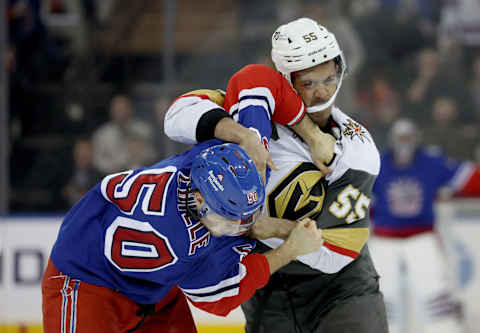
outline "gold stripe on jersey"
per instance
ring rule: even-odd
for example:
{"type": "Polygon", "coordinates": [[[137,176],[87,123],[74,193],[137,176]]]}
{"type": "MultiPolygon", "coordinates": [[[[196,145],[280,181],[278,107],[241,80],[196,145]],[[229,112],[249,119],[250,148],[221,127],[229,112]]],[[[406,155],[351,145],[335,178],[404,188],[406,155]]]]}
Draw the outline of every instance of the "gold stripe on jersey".
{"type": "Polygon", "coordinates": [[[336,246],[346,249],[354,251],[359,253],[367,241],[369,236],[369,228],[357,228],[349,227],[347,228],[342,228],[322,229],[322,235],[325,241],[336,246]]]}
{"type": "Polygon", "coordinates": [[[222,107],[223,107],[225,94],[222,90],[218,89],[217,90],[203,89],[198,89],[200,90],[195,90],[182,95],[182,96],[191,95],[205,95],[213,102],[222,107]]]}
{"type": "Polygon", "coordinates": [[[298,220],[305,217],[311,217],[320,213],[323,206],[325,195],[325,190],[323,181],[324,175],[311,163],[300,162],[296,165],[273,189],[267,196],[267,208],[269,216],[284,218],[292,220],[298,220]]]}

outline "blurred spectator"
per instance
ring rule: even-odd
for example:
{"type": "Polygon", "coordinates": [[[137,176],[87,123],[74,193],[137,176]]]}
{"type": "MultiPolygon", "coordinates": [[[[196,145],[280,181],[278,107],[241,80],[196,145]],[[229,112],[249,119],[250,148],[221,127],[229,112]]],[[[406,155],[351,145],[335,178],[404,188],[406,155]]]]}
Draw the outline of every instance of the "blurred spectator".
{"type": "Polygon", "coordinates": [[[388,137],[391,125],[400,115],[401,109],[399,96],[394,90],[392,86],[385,76],[380,73],[376,73],[371,80],[371,84],[368,84],[366,90],[363,90],[359,97],[359,102],[366,109],[362,113],[363,121],[371,132],[380,151],[384,150],[388,141],[388,137]]]}
{"type": "Polygon", "coordinates": [[[354,14],[352,21],[357,32],[360,36],[368,53],[366,70],[380,66],[393,66],[394,70],[401,71],[399,65],[420,49],[430,43],[431,37],[423,33],[420,25],[418,16],[412,15],[404,15],[403,12],[394,6],[389,6],[374,0],[369,0],[365,7],[368,9],[363,8],[364,2],[352,1],[351,10],[354,14]]]}
{"type": "Polygon", "coordinates": [[[73,206],[77,201],[101,179],[101,174],[93,165],[93,150],[91,142],[89,139],[78,139],[75,143],[73,149],[73,159],[74,163],[72,173],[67,184],[66,185],[63,190],[63,194],[64,198],[67,202],[69,207],[73,206]]]}
{"type": "Polygon", "coordinates": [[[57,78],[65,68],[66,60],[59,45],[53,38],[49,36],[41,15],[41,0],[9,0],[7,10],[9,38],[10,47],[14,52],[17,69],[30,80],[34,81],[43,79],[47,80],[57,78]]]}
{"type": "Polygon", "coordinates": [[[402,119],[395,122],[391,131],[390,150],[382,155],[380,172],[373,189],[375,198],[373,212],[374,225],[373,230],[375,235],[370,242],[371,253],[382,280],[381,288],[385,297],[391,333],[405,332],[426,333],[463,333],[459,319],[459,308],[446,275],[448,269],[445,265],[446,261],[436,237],[433,233],[435,220],[433,207],[439,191],[447,185],[452,193],[459,195],[469,195],[480,196],[480,171],[473,164],[466,162],[456,162],[447,158],[439,150],[427,149],[421,145],[419,129],[409,119],[402,119]]]}
{"type": "Polygon", "coordinates": [[[480,2],[476,0],[448,0],[442,10],[441,17],[441,21],[438,33],[438,45],[443,54],[450,56],[459,50],[468,64],[470,61],[469,57],[472,51],[476,51],[480,50],[480,2]]]}
{"type": "Polygon", "coordinates": [[[460,101],[459,108],[465,112],[458,119],[465,120],[470,119],[472,115],[470,114],[471,102],[470,96],[465,88],[463,73],[459,68],[451,68],[445,65],[441,66],[438,57],[438,53],[435,49],[425,48],[418,55],[415,68],[414,80],[409,83],[406,93],[407,109],[410,116],[415,119],[422,122],[429,121],[430,117],[428,110],[438,96],[452,96],[457,102],[460,101]]]}
{"type": "Polygon", "coordinates": [[[110,121],[103,125],[94,132],[93,137],[93,163],[96,168],[105,174],[117,172],[126,169],[133,169],[153,162],[155,158],[155,154],[152,142],[152,127],[147,123],[135,118],[133,114],[134,110],[128,97],[121,95],[117,95],[111,100],[110,107],[110,121]]]}
{"type": "Polygon", "coordinates": [[[431,121],[426,122],[424,128],[424,136],[423,140],[425,144],[438,146],[449,156],[456,159],[473,160],[473,153],[478,136],[475,125],[462,123],[458,119],[458,106],[456,100],[450,97],[444,96],[440,96],[434,100],[432,108],[431,121]]]}
{"type": "Polygon", "coordinates": [[[396,12],[399,19],[404,20],[410,17],[414,17],[419,30],[425,35],[429,37],[434,37],[440,18],[442,5],[442,1],[434,0],[379,0],[383,8],[388,8],[396,12]]]}

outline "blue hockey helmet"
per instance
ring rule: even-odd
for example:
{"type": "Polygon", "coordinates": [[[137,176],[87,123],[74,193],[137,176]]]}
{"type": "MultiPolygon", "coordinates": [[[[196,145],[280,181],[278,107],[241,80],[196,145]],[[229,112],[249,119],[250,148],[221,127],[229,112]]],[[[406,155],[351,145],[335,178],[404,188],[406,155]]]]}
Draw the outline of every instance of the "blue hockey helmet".
{"type": "Polygon", "coordinates": [[[255,218],[261,210],[265,199],[265,186],[257,169],[254,163],[242,147],[236,144],[231,143],[227,143],[210,147],[204,150],[194,158],[191,171],[192,187],[198,189],[204,198],[207,205],[200,206],[199,216],[203,217],[212,211],[217,214],[230,220],[241,220],[241,224],[248,228],[255,223],[255,218]]]}

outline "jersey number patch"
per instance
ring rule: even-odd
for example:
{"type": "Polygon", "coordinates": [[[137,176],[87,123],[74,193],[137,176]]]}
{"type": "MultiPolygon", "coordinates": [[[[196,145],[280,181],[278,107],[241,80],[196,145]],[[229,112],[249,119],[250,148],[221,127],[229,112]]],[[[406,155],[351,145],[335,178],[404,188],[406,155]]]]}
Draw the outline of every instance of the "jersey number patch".
{"type": "Polygon", "coordinates": [[[336,200],[329,207],[329,212],[338,218],[345,219],[346,223],[352,223],[358,220],[365,218],[367,214],[367,211],[371,201],[364,193],[362,193],[356,188],[349,184],[343,191],[339,193],[336,200]]]}
{"type": "Polygon", "coordinates": [[[173,250],[167,238],[154,229],[149,223],[123,217],[117,217],[114,221],[108,228],[106,232],[104,254],[109,261],[121,271],[142,272],[150,272],[162,269],[175,263],[178,259],[173,250]]]}
{"type": "Polygon", "coordinates": [[[105,198],[118,206],[121,211],[129,215],[133,214],[134,211],[139,202],[142,193],[145,193],[141,203],[141,208],[144,214],[149,215],[154,215],[163,216],[165,207],[166,195],[166,190],[172,179],[175,172],[175,168],[168,167],[160,169],[150,169],[143,171],[131,176],[132,171],[129,171],[111,175],[104,178],[101,185],[102,193],[105,198]]]}

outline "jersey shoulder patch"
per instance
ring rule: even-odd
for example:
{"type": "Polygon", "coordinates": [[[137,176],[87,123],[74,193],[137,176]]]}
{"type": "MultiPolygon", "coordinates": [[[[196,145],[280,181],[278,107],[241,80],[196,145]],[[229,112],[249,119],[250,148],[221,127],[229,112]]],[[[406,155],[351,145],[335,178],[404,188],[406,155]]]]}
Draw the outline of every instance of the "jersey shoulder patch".
{"type": "Polygon", "coordinates": [[[332,110],[332,116],[335,121],[340,127],[340,141],[342,152],[336,161],[334,160],[335,166],[331,165],[335,172],[326,177],[331,182],[339,178],[349,169],[361,170],[374,175],[378,175],[380,168],[380,156],[378,150],[372,137],[366,128],[356,121],[342,112],[342,111],[334,107],[332,110]]]}

